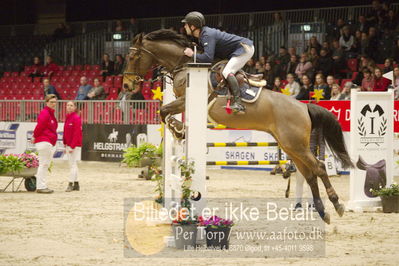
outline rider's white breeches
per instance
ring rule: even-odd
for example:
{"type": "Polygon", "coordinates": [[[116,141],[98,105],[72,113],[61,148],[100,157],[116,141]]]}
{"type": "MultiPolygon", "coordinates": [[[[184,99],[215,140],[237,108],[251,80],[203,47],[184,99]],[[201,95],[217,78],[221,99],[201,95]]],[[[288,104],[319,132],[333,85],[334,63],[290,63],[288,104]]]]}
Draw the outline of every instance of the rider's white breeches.
{"type": "Polygon", "coordinates": [[[230,73],[234,74],[239,70],[244,67],[247,62],[251,59],[254,53],[254,46],[250,46],[245,44],[242,44],[244,48],[245,52],[245,53],[242,54],[231,58],[226,65],[222,73],[225,79],[226,78],[227,78],[230,73]]]}

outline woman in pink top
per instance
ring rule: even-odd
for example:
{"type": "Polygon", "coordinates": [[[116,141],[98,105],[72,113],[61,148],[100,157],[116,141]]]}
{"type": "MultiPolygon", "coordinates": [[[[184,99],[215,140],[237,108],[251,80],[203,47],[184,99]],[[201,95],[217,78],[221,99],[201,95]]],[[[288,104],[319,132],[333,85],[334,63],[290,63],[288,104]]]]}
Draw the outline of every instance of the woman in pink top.
{"type": "Polygon", "coordinates": [[[81,119],[76,110],[77,108],[75,103],[71,101],[67,103],[67,114],[64,126],[63,142],[65,146],[65,151],[67,155],[69,162],[70,170],[70,174],[68,186],[66,192],[76,191],[80,190],[78,179],[78,167],[77,162],[79,159],[81,153],[82,139],[82,124],[81,119]]]}
{"type": "Polygon", "coordinates": [[[362,91],[372,91],[374,87],[374,78],[370,70],[366,68],[366,69],[363,70],[363,73],[364,77],[362,81],[361,88],[362,91]]]}
{"type": "Polygon", "coordinates": [[[299,79],[301,79],[303,75],[309,75],[311,78],[313,75],[313,66],[311,62],[309,61],[308,56],[305,52],[301,55],[300,62],[296,68],[295,73],[299,79]]]}
{"type": "Polygon", "coordinates": [[[38,119],[37,124],[34,130],[33,135],[32,142],[35,143],[36,149],[38,153],[39,159],[39,164],[38,171],[36,176],[37,180],[36,188],[37,187],[36,192],[41,193],[50,193],[54,192],[46,186],[46,175],[52,158],[53,152],[53,147],[55,146],[57,139],[57,131],[58,123],[54,115],[55,109],[57,102],[57,97],[53,94],[48,94],[45,98],[46,106],[40,113],[38,119]]]}

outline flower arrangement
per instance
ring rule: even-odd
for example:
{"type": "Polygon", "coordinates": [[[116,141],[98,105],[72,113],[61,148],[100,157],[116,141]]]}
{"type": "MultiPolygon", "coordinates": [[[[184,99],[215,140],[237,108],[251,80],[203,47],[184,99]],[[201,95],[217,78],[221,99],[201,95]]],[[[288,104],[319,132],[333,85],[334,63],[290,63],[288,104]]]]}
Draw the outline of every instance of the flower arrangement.
{"type": "Polygon", "coordinates": [[[235,225],[233,221],[228,219],[224,219],[218,216],[212,216],[208,218],[205,218],[201,216],[197,219],[199,220],[199,225],[202,226],[213,228],[230,228],[235,225]]]}
{"type": "Polygon", "coordinates": [[[175,219],[172,222],[172,224],[177,225],[197,225],[199,220],[197,216],[194,216],[194,217],[190,215],[190,210],[186,208],[181,208],[177,214],[175,219]]]}
{"type": "Polygon", "coordinates": [[[0,174],[11,172],[18,172],[26,168],[37,168],[39,165],[39,163],[37,155],[33,153],[23,153],[21,154],[9,154],[1,155],[0,158],[0,174]]]}
{"type": "Polygon", "coordinates": [[[394,183],[389,187],[384,187],[384,188],[380,186],[380,188],[376,190],[374,189],[370,189],[370,193],[371,191],[374,196],[399,196],[399,185],[394,183]]]}

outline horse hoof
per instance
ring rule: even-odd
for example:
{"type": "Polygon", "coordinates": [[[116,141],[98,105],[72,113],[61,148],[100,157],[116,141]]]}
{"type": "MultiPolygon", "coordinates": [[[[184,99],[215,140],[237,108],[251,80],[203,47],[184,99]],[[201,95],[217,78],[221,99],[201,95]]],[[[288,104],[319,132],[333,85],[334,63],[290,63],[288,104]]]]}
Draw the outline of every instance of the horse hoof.
{"type": "Polygon", "coordinates": [[[327,224],[330,224],[330,215],[327,213],[326,212],[323,218],[322,217],[323,221],[327,224]]]}
{"type": "Polygon", "coordinates": [[[336,211],[340,217],[342,217],[345,211],[345,208],[344,204],[339,204],[337,208],[336,207],[336,211]]]}
{"type": "Polygon", "coordinates": [[[292,174],[288,171],[285,171],[283,174],[283,178],[286,179],[290,177],[291,175],[292,174]]]}

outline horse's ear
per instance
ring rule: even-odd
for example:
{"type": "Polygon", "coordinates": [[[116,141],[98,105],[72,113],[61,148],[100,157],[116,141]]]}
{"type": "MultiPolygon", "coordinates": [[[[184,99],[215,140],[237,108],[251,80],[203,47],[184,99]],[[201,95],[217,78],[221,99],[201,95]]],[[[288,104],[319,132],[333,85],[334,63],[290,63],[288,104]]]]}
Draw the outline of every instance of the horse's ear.
{"type": "Polygon", "coordinates": [[[137,35],[134,39],[134,44],[137,45],[141,45],[144,35],[144,33],[141,33],[137,35]]]}

